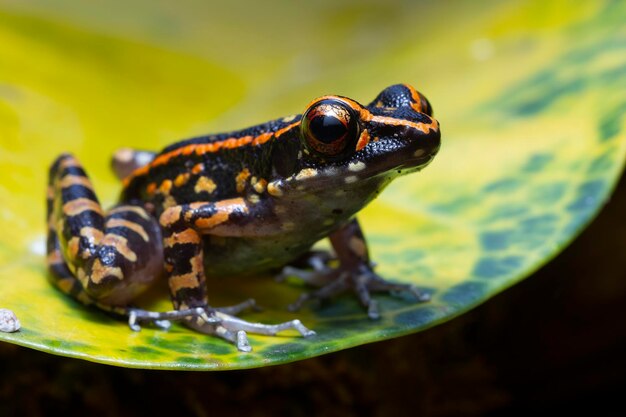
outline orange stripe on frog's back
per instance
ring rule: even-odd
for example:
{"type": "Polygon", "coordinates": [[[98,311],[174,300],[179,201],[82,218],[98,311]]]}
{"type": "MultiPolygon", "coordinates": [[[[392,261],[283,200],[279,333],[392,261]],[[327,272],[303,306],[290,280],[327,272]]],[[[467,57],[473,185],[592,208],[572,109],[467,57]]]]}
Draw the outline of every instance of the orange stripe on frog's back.
{"type": "Polygon", "coordinates": [[[127,186],[134,178],[147,175],[151,169],[168,163],[171,159],[181,155],[190,155],[194,153],[198,156],[209,153],[214,153],[222,149],[234,149],[250,145],[254,146],[264,144],[273,137],[277,138],[301,123],[298,121],[288,125],[285,127],[274,132],[267,132],[254,136],[249,135],[237,138],[232,137],[219,141],[204,143],[197,143],[184,146],[158,156],[150,163],[135,170],[127,177],[123,181],[123,185],[127,186]]]}

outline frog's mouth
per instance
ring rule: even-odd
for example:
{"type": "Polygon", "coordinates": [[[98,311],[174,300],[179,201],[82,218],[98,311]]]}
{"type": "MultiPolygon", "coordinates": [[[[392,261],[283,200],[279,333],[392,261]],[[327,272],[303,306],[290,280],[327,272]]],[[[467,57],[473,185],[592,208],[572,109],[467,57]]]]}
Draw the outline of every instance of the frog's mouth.
{"type": "Polygon", "coordinates": [[[427,135],[422,134],[412,138],[399,139],[395,138],[385,139],[381,139],[377,142],[368,144],[368,149],[363,150],[368,154],[356,160],[367,160],[366,167],[360,177],[370,177],[387,174],[394,176],[416,172],[424,168],[430,164],[440,149],[440,136],[439,129],[435,131],[430,131],[427,135]]]}

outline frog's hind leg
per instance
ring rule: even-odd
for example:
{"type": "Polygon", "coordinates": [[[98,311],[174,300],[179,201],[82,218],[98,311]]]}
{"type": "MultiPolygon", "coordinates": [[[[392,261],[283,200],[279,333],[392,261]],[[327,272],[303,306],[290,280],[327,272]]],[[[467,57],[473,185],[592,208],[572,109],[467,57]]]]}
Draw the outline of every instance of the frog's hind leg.
{"type": "Polygon", "coordinates": [[[135,170],[150,163],[155,157],[156,153],[149,151],[130,149],[132,148],[121,148],[114,153],[111,162],[111,166],[118,179],[122,180],[132,173],[135,170]]]}
{"type": "Polygon", "coordinates": [[[47,202],[48,225],[47,256],[52,281],[60,290],[85,304],[90,304],[113,313],[128,315],[127,304],[162,274],[162,246],[160,230],[156,221],[140,205],[127,205],[114,208],[105,215],[99,203],[89,179],[77,160],[72,155],[61,155],[50,168],[47,202]]]}

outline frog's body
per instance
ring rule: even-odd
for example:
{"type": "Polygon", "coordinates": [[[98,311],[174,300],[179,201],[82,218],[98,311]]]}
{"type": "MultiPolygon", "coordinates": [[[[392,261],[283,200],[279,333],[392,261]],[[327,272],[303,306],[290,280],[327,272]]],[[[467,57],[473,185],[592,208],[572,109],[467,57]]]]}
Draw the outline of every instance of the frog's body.
{"type": "MultiPolygon", "coordinates": [[[[319,240],[329,236],[341,264],[335,271],[316,261],[316,272],[301,273],[311,282],[324,286],[311,296],[324,298],[351,286],[374,318],[378,314],[368,290],[414,289],[410,286],[387,283],[372,272],[364,239],[354,216],[396,176],[421,169],[431,161],[439,148],[440,130],[426,99],[409,85],[395,85],[384,90],[368,107],[340,96],[326,96],[312,101],[304,114],[281,119],[236,132],[188,139],[168,147],[159,153],[125,150],[116,153],[113,167],[125,183],[119,204],[105,215],[84,172],[74,157],[63,154],[51,167],[48,200],[49,231],[48,260],[58,287],[84,302],[129,315],[132,328],[138,319],[163,324],[166,318],[183,318],[191,327],[235,341],[240,349],[247,349],[241,330],[271,333],[293,326],[306,335],[311,333],[297,321],[276,326],[256,327],[208,307],[204,277],[250,274],[282,267],[300,258],[319,240]],[[126,307],[130,301],[164,272],[167,276],[176,311],[157,314],[126,307]]],[[[298,305],[312,295],[304,295],[298,305]]]]}

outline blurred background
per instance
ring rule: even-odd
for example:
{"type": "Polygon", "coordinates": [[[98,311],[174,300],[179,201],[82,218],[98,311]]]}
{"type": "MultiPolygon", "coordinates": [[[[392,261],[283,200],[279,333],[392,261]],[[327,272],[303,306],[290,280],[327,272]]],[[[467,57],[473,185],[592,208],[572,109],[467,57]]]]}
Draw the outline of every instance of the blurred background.
{"type": "MultiPolygon", "coordinates": [[[[521,148],[528,133],[547,140],[579,126],[560,119],[564,104],[549,107],[551,97],[564,96],[577,117],[594,117],[610,108],[615,116],[600,134],[617,135],[624,126],[626,75],[625,9],[621,1],[490,1],[480,2],[368,1],[270,2],[131,1],[0,0],[0,176],[1,224],[8,230],[0,240],[0,265],[20,256],[19,251],[41,238],[42,203],[25,204],[35,194],[44,197],[45,165],[60,151],[76,152],[92,174],[105,204],[114,201],[119,186],[108,169],[108,154],[132,140],[133,145],[157,150],[174,139],[207,132],[231,130],[301,111],[311,98],[330,92],[369,101],[386,85],[409,81],[428,97],[444,130],[444,146],[450,146],[448,163],[427,169],[424,174],[448,179],[463,174],[473,161],[463,157],[468,142],[485,146],[507,139],[521,148]],[[588,66],[567,66],[554,58],[572,44],[609,52],[588,66]],[[500,96],[501,103],[517,110],[505,117],[486,104],[507,86],[535,72],[519,94],[525,107],[500,96]],[[541,69],[560,63],[558,81],[541,69]],[[537,123],[520,123],[530,114],[537,123]],[[551,94],[537,95],[534,85],[551,94]]],[[[557,258],[535,274],[468,313],[430,330],[291,364],[253,370],[216,373],[166,372],[121,369],[45,354],[0,342],[0,416],[48,414],[121,416],[158,414],[217,415],[387,415],[391,413],[443,416],[462,415],[524,415],[537,412],[587,412],[594,415],[624,415],[623,388],[626,384],[626,327],[624,309],[626,302],[626,228],[624,222],[626,182],[621,181],[613,198],[587,230],[557,258]]]]}

